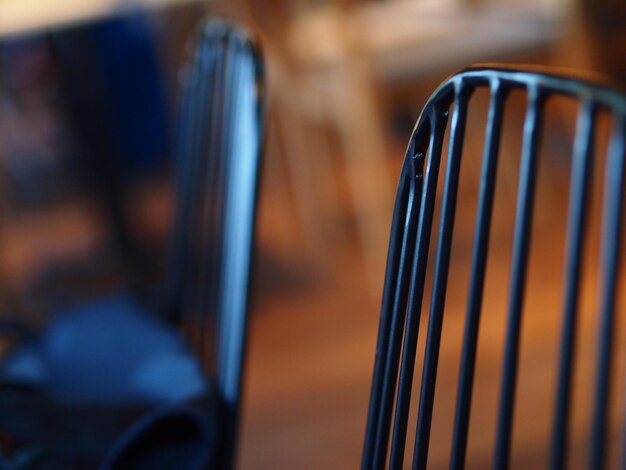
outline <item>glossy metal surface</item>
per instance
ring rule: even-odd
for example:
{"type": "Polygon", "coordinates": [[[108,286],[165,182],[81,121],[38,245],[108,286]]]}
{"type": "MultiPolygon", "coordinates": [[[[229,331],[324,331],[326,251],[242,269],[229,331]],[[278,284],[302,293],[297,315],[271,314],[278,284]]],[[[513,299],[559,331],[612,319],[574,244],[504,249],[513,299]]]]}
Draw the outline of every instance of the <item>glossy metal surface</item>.
{"type": "Polygon", "coordinates": [[[565,296],[553,426],[551,467],[556,469],[565,467],[571,401],[575,335],[581,270],[581,256],[587,221],[596,113],[601,108],[611,113],[614,124],[605,171],[601,267],[602,288],[592,432],[589,468],[602,468],[605,462],[610,390],[612,343],[624,193],[624,155],[626,128],[626,97],[593,77],[577,77],[550,70],[485,66],[464,70],[445,81],[432,96],[423,110],[409,143],[399,183],[393,219],[362,465],[362,469],[402,468],[405,457],[406,439],[419,324],[423,306],[424,283],[444,134],[451,113],[448,154],[442,191],[441,215],[434,259],[434,276],[417,419],[416,439],[413,448],[413,468],[424,469],[427,463],[439,351],[459,177],[468,103],[477,87],[490,89],[490,98],[475,226],[470,278],[450,463],[451,468],[464,468],[465,462],[478,334],[485,276],[504,104],[510,89],[525,89],[528,99],[524,128],[513,243],[507,326],[494,457],[494,468],[507,468],[509,464],[523,303],[529,254],[540,139],[545,100],[553,95],[567,95],[580,102],[572,166],[565,274],[565,296]]]}
{"type": "Polygon", "coordinates": [[[181,322],[193,349],[205,362],[207,371],[213,377],[222,409],[219,450],[219,469],[233,466],[246,338],[248,299],[259,169],[264,127],[264,109],[263,66],[257,43],[240,27],[219,21],[211,21],[201,30],[190,66],[183,71],[178,146],[178,208],[168,291],[168,315],[174,324],[181,322]]]}

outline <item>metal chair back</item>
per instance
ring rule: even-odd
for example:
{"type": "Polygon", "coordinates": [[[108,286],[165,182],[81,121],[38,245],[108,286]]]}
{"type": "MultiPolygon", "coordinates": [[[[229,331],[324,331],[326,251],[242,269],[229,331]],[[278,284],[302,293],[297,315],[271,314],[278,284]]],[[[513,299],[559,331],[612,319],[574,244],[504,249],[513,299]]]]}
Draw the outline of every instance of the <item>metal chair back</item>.
{"type": "Polygon", "coordinates": [[[505,100],[511,89],[522,89],[528,98],[524,124],[512,251],[507,323],[494,454],[494,468],[507,468],[509,464],[523,306],[525,293],[538,165],[538,153],[546,100],[553,96],[568,96],[578,101],[579,108],[573,148],[565,254],[563,320],[551,443],[551,468],[564,468],[571,412],[575,338],[583,267],[582,255],[589,218],[589,195],[592,184],[591,172],[598,110],[610,113],[613,124],[606,160],[603,193],[598,344],[591,431],[590,468],[602,468],[606,462],[606,450],[612,354],[620,246],[625,238],[622,229],[625,172],[626,96],[602,84],[566,76],[550,70],[530,70],[493,66],[467,69],[450,77],[436,91],[425,105],[409,143],[400,178],[394,210],[362,465],[363,469],[402,468],[405,459],[406,439],[420,318],[422,314],[426,272],[435,201],[441,195],[441,213],[434,257],[434,274],[417,415],[416,437],[413,447],[413,468],[426,469],[428,453],[453,232],[468,107],[473,92],[481,87],[489,90],[490,100],[486,126],[474,235],[451,451],[450,468],[463,468],[465,464],[480,319],[486,269],[505,100]],[[445,131],[450,116],[448,151],[442,189],[437,188],[445,131]]]}
{"type": "Polygon", "coordinates": [[[251,263],[260,161],[264,127],[264,81],[262,60],[257,42],[242,28],[222,21],[210,21],[202,29],[189,66],[183,70],[177,141],[178,197],[172,253],[167,291],[167,315],[173,323],[181,324],[193,350],[205,363],[208,374],[213,377],[222,410],[220,436],[220,466],[232,466],[240,397],[247,318],[251,263]]]}

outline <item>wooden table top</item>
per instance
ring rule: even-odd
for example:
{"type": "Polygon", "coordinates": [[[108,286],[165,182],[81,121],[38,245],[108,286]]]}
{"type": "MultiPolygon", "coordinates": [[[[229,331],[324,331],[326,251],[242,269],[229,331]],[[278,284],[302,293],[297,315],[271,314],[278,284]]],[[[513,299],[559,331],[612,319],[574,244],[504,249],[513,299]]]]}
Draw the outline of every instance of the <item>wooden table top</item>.
{"type": "Polygon", "coordinates": [[[39,0],[35,1],[13,0],[0,0],[0,39],[55,29],[77,23],[95,20],[109,16],[142,8],[159,8],[200,1],[198,0],[61,0],[39,0]]]}

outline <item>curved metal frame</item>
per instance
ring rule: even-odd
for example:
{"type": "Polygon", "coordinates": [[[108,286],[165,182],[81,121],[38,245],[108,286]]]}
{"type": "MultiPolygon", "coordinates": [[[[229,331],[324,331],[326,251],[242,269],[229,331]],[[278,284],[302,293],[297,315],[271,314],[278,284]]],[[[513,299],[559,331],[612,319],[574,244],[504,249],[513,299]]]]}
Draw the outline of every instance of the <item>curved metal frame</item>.
{"type": "Polygon", "coordinates": [[[557,469],[565,466],[571,396],[575,333],[581,271],[581,258],[587,224],[595,123],[598,109],[603,108],[612,114],[614,126],[608,151],[604,193],[601,265],[602,288],[590,468],[602,468],[605,461],[605,447],[608,412],[613,320],[615,307],[625,170],[626,96],[608,87],[595,77],[575,78],[549,69],[496,66],[471,67],[448,78],[435,92],[424,107],[409,143],[400,179],[394,211],[362,465],[363,469],[383,469],[387,460],[393,413],[393,428],[389,468],[402,468],[426,269],[444,134],[448,119],[451,123],[435,261],[435,267],[413,457],[413,468],[426,468],[458,184],[468,104],[473,91],[480,87],[489,89],[490,97],[474,236],[469,291],[457,397],[450,468],[464,468],[468,432],[478,333],[485,276],[504,102],[511,89],[525,89],[528,97],[522,147],[512,259],[508,314],[494,462],[494,468],[508,468],[517,371],[521,319],[529,251],[537,166],[537,158],[545,100],[552,95],[568,95],[580,102],[572,166],[565,274],[565,296],[559,369],[552,441],[551,467],[557,469]]]}

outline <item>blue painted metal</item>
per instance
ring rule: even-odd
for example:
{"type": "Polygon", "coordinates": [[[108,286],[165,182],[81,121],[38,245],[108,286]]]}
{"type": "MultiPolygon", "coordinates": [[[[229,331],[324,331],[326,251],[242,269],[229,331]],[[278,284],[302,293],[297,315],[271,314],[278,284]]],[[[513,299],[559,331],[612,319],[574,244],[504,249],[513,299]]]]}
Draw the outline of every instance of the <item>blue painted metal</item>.
{"type": "Polygon", "coordinates": [[[529,98],[524,127],[512,260],[507,328],[494,458],[494,468],[507,468],[509,464],[522,314],[531,231],[544,100],[555,95],[568,96],[581,102],[573,155],[565,276],[565,299],[552,445],[551,468],[563,468],[566,462],[578,296],[581,272],[581,252],[584,240],[590,186],[596,111],[601,109],[610,113],[615,123],[606,166],[605,197],[603,215],[601,318],[590,459],[590,468],[602,468],[605,462],[615,302],[619,268],[624,180],[624,152],[626,129],[626,96],[597,77],[576,75],[548,69],[486,65],[463,70],[444,81],[425,105],[409,143],[401,173],[392,225],[380,323],[362,464],[362,469],[402,468],[405,459],[406,435],[431,228],[435,201],[438,193],[442,195],[442,209],[434,261],[435,267],[412,465],[414,469],[426,468],[428,452],[449,263],[467,107],[473,92],[479,88],[489,88],[491,99],[485,131],[485,142],[475,232],[450,464],[453,469],[464,468],[469,426],[478,333],[489,244],[489,235],[505,99],[512,89],[522,89],[529,98]],[[442,191],[437,190],[442,143],[450,108],[452,112],[446,168],[442,191]]]}
{"type": "Polygon", "coordinates": [[[233,466],[245,350],[249,290],[260,159],[263,144],[265,103],[264,72],[258,41],[239,26],[220,21],[210,21],[200,32],[192,63],[184,72],[179,129],[178,154],[180,199],[174,240],[168,303],[172,321],[183,323],[193,349],[206,363],[208,373],[214,377],[217,392],[223,408],[219,464],[225,468],[233,466]]]}

